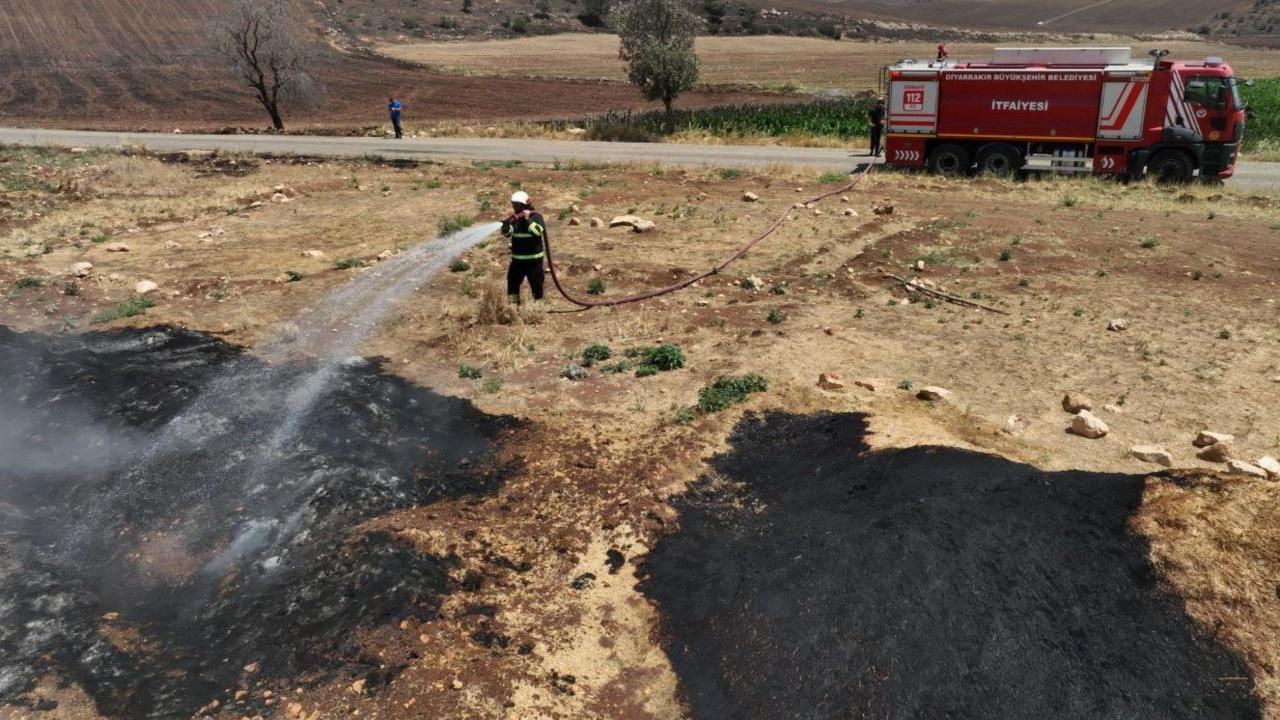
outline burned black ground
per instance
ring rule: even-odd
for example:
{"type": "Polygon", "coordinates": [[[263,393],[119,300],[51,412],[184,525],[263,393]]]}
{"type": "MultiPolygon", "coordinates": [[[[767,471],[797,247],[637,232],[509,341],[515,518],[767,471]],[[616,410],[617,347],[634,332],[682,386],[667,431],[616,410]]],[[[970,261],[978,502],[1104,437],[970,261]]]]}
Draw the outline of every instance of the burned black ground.
{"type": "Polygon", "coordinates": [[[366,677],[371,690],[396,672],[395,664],[362,655],[356,631],[410,615],[429,621],[457,583],[448,574],[460,558],[422,555],[383,533],[352,533],[361,522],[397,508],[493,490],[505,473],[491,461],[494,445],[513,424],[385,374],[377,362],[347,362],[324,384],[325,392],[278,453],[257,453],[273,427],[287,421],[289,397],[313,369],[297,363],[271,367],[211,337],[170,327],[58,338],[0,331],[0,454],[6,459],[0,473],[0,703],[40,704],[28,691],[46,673],[84,687],[104,714],[125,717],[187,717],[213,699],[224,701],[247,680],[254,687],[291,686],[339,673],[366,677]],[[177,418],[189,423],[198,442],[178,442],[166,434],[177,418]]]}
{"type": "Polygon", "coordinates": [[[735,431],[731,452],[715,458],[710,472],[678,504],[681,530],[659,541],[645,566],[642,588],[663,612],[665,643],[694,718],[1062,718],[1099,719],[1258,718],[1261,713],[1244,663],[1196,629],[1150,564],[1147,542],[1130,531],[1127,522],[1141,501],[1143,477],[1076,472],[1049,473],[991,456],[940,447],[866,453],[864,418],[853,414],[798,415],[751,416],[735,431]]]}

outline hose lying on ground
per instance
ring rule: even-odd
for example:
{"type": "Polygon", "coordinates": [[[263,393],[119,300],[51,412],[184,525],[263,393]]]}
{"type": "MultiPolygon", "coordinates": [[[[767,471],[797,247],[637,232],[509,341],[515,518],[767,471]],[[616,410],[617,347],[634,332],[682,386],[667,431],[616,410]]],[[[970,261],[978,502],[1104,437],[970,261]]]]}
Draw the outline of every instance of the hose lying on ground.
{"type": "MultiPolygon", "coordinates": [[[[655,298],[681,290],[718,273],[740,258],[784,224],[794,207],[787,210],[760,234],[742,245],[736,251],[707,271],[669,286],[644,292],[639,294],[613,299],[589,300],[578,298],[568,292],[559,279],[549,242],[543,242],[551,277],[556,288],[567,301],[584,309],[622,305],[655,298]]],[[[837,189],[822,194],[804,202],[804,204],[815,203],[827,198],[850,191],[876,166],[869,162],[849,183],[837,189]]]]}

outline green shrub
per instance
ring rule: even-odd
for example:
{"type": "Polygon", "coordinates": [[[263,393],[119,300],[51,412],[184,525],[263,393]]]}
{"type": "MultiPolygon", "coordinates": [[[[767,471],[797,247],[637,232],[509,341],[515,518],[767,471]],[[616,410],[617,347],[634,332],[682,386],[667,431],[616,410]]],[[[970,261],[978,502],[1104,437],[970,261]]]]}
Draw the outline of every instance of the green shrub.
{"type": "Polygon", "coordinates": [[[576,364],[571,363],[564,366],[561,371],[560,377],[575,381],[585,379],[588,373],[585,368],[576,364]]]}
{"type": "Polygon", "coordinates": [[[631,371],[634,367],[634,363],[628,360],[621,360],[601,367],[602,372],[610,374],[619,374],[631,371]]]}
{"type": "Polygon", "coordinates": [[[465,215],[458,214],[453,216],[442,218],[439,223],[439,237],[447,236],[462,230],[473,224],[472,219],[465,215]]]}
{"type": "Polygon", "coordinates": [[[606,285],[603,279],[599,278],[593,278],[588,284],[587,289],[588,293],[594,295],[600,295],[604,293],[606,289],[606,285]]]}
{"type": "Polygon", "coordinates": [[[768,322],[775,324],[779,324],[787,320],[788,316],[785,312],[779,309],[774,309],[769,312],[767,318],[768,322]]]}
{"type": "Polygon", "coordinates": [[[695,408],[691,407],[677,407],[673,414],[673,422],[679,425],[685,425],[690,424],[697,419],[697,413],[695,408]]]}
{"type": "Polygon", "coordinates": [[[718,171],[719,177],[723,180],[728,180],[740,177],[742,173],[739,169],[733,168],[723,168],[718,171]]]}
{"type": "Polygon", "coordinates": [[[480,379],[483,373],[480,368],[466,364],[462,364],[459,368],[458,373],[459,377],[465,379],[480,379]]]}
{"type": "Polygon", "coordinates": [[[1141,240],[1140,246],[1145,249],[1153,249],[1160,244],[1160,239],[1156,237],[1148,237],[1141,240]]]}
{"type": "Polygon", "coordinates": [[[302,274],[295,271],[286,271],[285,274],[287,282],[297,282],[302,280],[304,276],[302,274]]]}
{"type": "Polygon", "coordinates": [[[712,384],[700,389],[698,396],[698,408],[705,413],[719,412],[735,404],[744,402],[751,393],[767,391],[768,387],[767,381],[756,373],[742,376],[719,376],[712,384]]]}
{"type": "Polygon", "coordinates": [[[471,269],[471,265],[463,258],[457,258],[449,263],[449,271],[456,273],[465,272],[471,269]]]}
{"type": "Polygon", "coordinates": [[[640,378],[647,377],[658,374],[660,371],[657,367],[647,364],[642,364],[636,368],[635,377],[640,378]]]}
{"type": "Polygon", "coordinates": [[[684,367],[685,356],[681,348],[675,344],[669,343],[645,349],[642,353],[642,364],[652,366],[660,371],[670,371],[684,367]]]}
{"type": "Polygon", "coordinates": [[[79,296],[81,292],[79,285],[75,282],[69,282],[63,285],[63,294],[72,297],[79,296]]]}
{"type": "Polygon", "coordinates": [[[25,277],[15,281],[15,285],[19,288],[37,288],[42,287],[43,283],[40,279],[32,277],[25,277]]]}
{"type": "Polygon", "coordinates": [[[501,390],[502,384],[500,380],[494,376],[489,378],[485,379],[480,388],[482,392],[489,394],[497,393],[501,390]]]}
{"type": "Polygon", "coordinates": [[[144,296],[136,296],[115,306],[100,310],[92,315],[90,319],[90,324],[101,324],[120,319],[144,314],[147,309],[154,306],[154,301],[144,296]]]}
{"type": "Polygon", "coordinates": [[[593,344],[583,350],[582,354],[583,366],[590,367],[596,363],[612,358],[611,350],[607,345],[601,344],[593,344]]]}
{"type": "Polygon", "coordinates": [[[849,176],[845,174],[832,172],[833,173],[825,173],[819,177],[819,182],[823,184],[834,184],[844,182],[848,180],[849,176]]]}
{"type": "Polygon", "coordinates": [[[337,261],[334,267],[338,270],[346,270],[364,267],[367,264],[363,260],[355,258],[345,258],[337,261]]]}
{"type": "MultiPolygon", "coordinates": [[[[704,132],[715,135],[761,135],[775,137],[796,133],[844,138],[864,137],[869,134],[868,112],[872,102],[867,98],[844,98],[803,103],[773,103],[730,105],[675,110],[674,125],[676,131],[704,132]]],[[[611,112],[598,116],[544,123],[552,129],[561,130],[573,127],[586,127],[586,139],[596,140],[648,142],[664,134],[665,110],[640,112],[611,112]]]]}

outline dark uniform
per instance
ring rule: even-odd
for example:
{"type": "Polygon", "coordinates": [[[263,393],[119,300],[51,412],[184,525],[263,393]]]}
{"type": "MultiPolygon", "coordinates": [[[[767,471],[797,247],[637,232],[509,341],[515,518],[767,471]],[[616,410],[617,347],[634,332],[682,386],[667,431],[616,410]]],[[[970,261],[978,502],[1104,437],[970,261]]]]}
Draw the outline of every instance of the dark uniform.
{"type": "Polygon", "coordinates": [[[882,102],[878,102],[869,110],[870,132],[870,155],[877,156],[881,153],[881,140],[883,129],[885,110],[884,106],[882,102]]]}
{"type": "Polygon", "coordinates": [[[526,278],[529,283],[533,299],[542,300],[544,292],[544,268],[546,228],[544,218],[536,210],[528,209],[503,223],[502,233],[510,239],[511,260],[507,275],[507,291],[514,301],[518,303],[521,285],[526,278]]]}

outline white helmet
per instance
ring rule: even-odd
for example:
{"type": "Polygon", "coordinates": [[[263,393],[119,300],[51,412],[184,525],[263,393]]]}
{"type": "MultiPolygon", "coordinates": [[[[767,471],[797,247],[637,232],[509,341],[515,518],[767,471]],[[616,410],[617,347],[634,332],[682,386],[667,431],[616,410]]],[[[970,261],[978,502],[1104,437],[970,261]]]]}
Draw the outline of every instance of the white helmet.
{"type": "Polygon", "coordinates": [[[511,203],[515,204],[526,205],[530,205],[530,197],[525,191],[516,191],[511,197],[511,203]]]}

